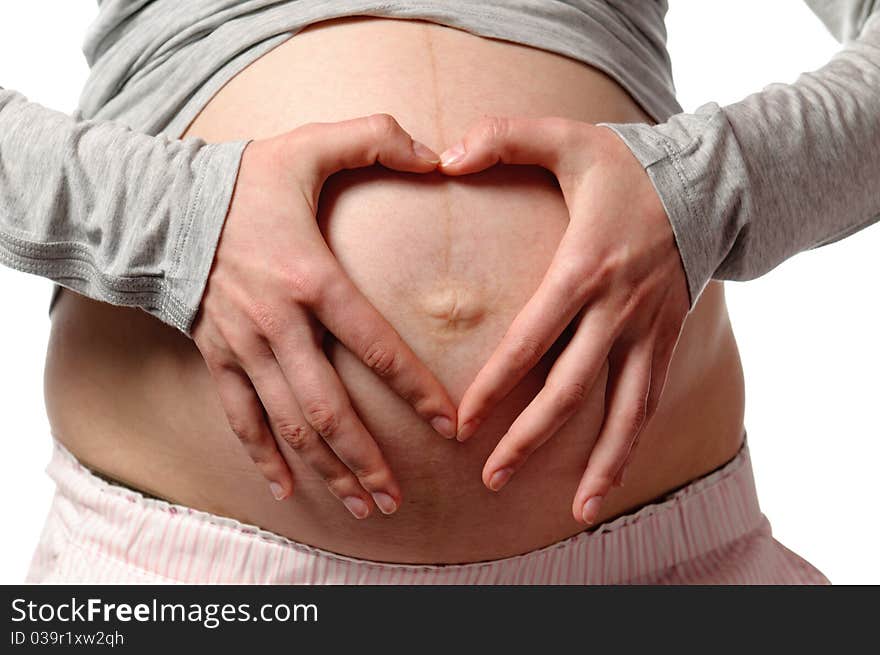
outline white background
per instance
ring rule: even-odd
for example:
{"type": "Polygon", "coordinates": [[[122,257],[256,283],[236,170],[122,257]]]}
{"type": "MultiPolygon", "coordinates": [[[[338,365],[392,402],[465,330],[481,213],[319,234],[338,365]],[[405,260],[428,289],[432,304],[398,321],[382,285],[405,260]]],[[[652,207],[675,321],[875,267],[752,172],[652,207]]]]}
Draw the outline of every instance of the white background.
{"type": "MultiPolygon", "coordinates": [[[[877,419],[880,318],[877,263],[880,252],[880,228],[873,227],[837,245],[800,255],[755,282],[727,284],[730,309],[745,365],[747,386],[747,425],[761,503],[779,540],[808,559],[837,583],[880,583],[880,529],[878,520],[880,436],[877,419]]],[[[706,101],[733,102],[771,82],[791,82],[799,72],[822,66],[839,47],[800,0],[742,0],[738,2],[673,0],[668,18],[669,43],[680,102],[689,111],[706,101]]],[[[3,447],[0,459],[0,514],[3,524],[0,563],[0,584],[22,581],[50,501],[53,486],[43,472],[51,448],[42,392],[42,368],[50,323],[47,314],[50,282],[0,267],[0,402],[3,447]]],[[[0,83],[52,108],[72,112],[88,70],[80,49],[85,30],[97,10],[94,0],[4,0],[0,5],[0,83]]]]}

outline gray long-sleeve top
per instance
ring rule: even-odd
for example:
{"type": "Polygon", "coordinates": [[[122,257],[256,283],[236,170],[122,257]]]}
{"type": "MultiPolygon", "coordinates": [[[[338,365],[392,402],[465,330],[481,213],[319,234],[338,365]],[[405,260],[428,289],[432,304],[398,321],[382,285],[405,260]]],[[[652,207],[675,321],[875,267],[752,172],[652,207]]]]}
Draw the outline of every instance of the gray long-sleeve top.
{"type": "Polygon", "coordinates": [[[847,46],[818,71],[803,74],[792,84],[773,84],[739,102],[724,107],[709,102],[690,114],[676,114],[660,125],[612,125],[647,170],[669,216],[687,276],[692,307],[709,279],[746,280],[762,275],[796,253],[840,240],[880,219],[880,3],[851,1],[815,0],[810,3],[838,39],[847,41],[847,46]]]}
{"type": "Polygon", "coordinates": [[[84,50],[92,70],[76,113],[70,117],[28,102],[17,93],[0,89],[0,261],[15,268],[42,275],[97,300],[141,307],[189,335],[200,302],[235,181],[244,142],[208,145],[198,139],[176,140],[187,124],[226,81],[262,54],[313,22],[351,14],[422,19],[563,54],[597,67],[618,81],[659,125],[611,125],[646,168],[667,210],[684,263],[692,305],[710,278],[745,279],[758,276],[799,251],[834,241],[880,219],[880,7],[870,0],[807,0],[845,47],[829,64],[789,85],[774,85],[726,108],[711,103],[687,115],[676,102],[665,39],[666,0],[498,0],[476,3],[460,0],[401,2],[358,0],[250,0],[241,3],[228,0],[99,0],[99,15],[89,32],[84,50]]]}

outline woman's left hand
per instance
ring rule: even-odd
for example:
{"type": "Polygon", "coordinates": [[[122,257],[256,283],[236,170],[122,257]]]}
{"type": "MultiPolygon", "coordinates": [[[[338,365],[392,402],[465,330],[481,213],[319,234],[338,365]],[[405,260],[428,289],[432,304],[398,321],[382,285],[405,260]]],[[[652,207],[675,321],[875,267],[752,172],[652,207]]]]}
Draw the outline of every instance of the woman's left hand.
{"type": "Polygon", "coordinates": [[[609,366],[604,421],[571,507],[577,522],[595,523],[603,498],[615,483],[622,484],[622,475],[639,435],[655,411],[664,386],[667,370],[690,304],[685,274],[667,215],[645,170],[611,129],[561,118],[486,118],[471,129],[459,144],[442,153],[441,171],[451,176],[475,173],[499,163],[540,165],[557,175],[571,220],[538,290],[513,321],[503,339],[461,399],[458,415],[458,440],[469,439],[493,408],[535,365],[572,321],[578,321],[573,337],[553,365],[543,388],[514,422],[486,461],[482,475],[485,486],[498,491],[538,447],[556,433],[585,401],[607,359],[609,366]]]}

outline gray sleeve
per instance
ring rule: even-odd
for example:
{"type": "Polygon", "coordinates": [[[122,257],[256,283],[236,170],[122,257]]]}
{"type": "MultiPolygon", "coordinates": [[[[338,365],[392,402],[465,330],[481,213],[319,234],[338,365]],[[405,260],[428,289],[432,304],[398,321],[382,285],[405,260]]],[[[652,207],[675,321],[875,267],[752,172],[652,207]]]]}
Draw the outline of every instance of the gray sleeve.
{"type": "Polygon", "coordinates": [[[210,145],[199,139],[178,140],[138,133],[118,123],[81,120],[27,101],[21,94],[0,88],[0,263],[22,271],[43,276],[88,297],[113,304],[140,307],[190,336],[191,325],[199,306],[234,187],[245,141],[210,145]]]}
{"type": "Polygon", "coordinates": [[[842,2],[824,2],[823,20],[840,35],[859,35],[819,70],[801,75],[793,84],[773,84],[739,102],[723,107],[715,103],[704,104],[692,114],[681,113],[658,125],[608,124],[627,144],[648,173],[667,211],[683,262],[693,307],[709,279],[746,280],[762,275],[796,253],[838,240],[880,220],[880,11],[867,15],[873,3],[842,2]]]}
{"type": "Polygon", "coordinates": [[[805,0],[805,2],[837,40],[841,42],[847,42],[858,37],[871,14],[879,8],[876,0],[805,0]]]}

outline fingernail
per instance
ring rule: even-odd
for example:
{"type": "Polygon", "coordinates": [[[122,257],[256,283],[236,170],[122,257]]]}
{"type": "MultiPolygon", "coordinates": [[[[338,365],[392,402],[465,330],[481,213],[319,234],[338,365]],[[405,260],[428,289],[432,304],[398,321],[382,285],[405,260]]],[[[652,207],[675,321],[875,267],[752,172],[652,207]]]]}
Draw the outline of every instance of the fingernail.
{"type": "Polygon", "coordinates": [[[458,162],[464,157],[466,151],[464,146],[461,142],[443,152],[440,157],[441,165],[445,167],[458,162]]]}
{"type": "Polygon", "coordinates": [[[438,155],[424,144],[414,139],[412,143],[413,152],[420,158],[434,164],[438,163],[441,161],[438,155]]]}
{"type": "Polygon", "coordinates": [[[498,491],[505,485],[512,475],[514,471],[512,468],[506,468],[496,471],[491,477],[489,483],[489,488],[493,491],[498,491]]]}
{"type": "Polygon", "coordinates": [[[594,496],[585,502],[582,512],[582,517],[585,523],[591,525],[596,521],[603,498],[602,496],[594,496]]]}
{"type": "Polygon", "coordinates": [[[285,498],[285,494],[284,490],[282,486],[276,482],[271,482],[269,486],[270,486],[270,490],[274,498],[279,501],[283,500],[285,498]]]}
{"type": "Polygon", "coordinates": [[[461,427],[458,431],[457,440],[461,442],[466,440],[472,436],[477,430],[481,422],[480,419],[475,418],[468,421],[464,424],[461,427]]]}
{"type": "Polygon", "coordinates": [[[372,493],[372,498],[382,513],[388,515],[394,513],[397,509],[397,504],[391,496],[383,492],[372,493]]]}
{"type": "Polygon", "coordinates": [[[363,519],[367,517],[369,513],[368,505],[361,499],[357,497],[346,497],[343,502],[347,509],[358,519],[363,519]]]}
{"type": "Polygon", "coordinates": [[[430,422],[435,431],[447,439],[455,438],[456,434],[455,426],[451,420],[444,416],[437,416],[430,422]]]}

